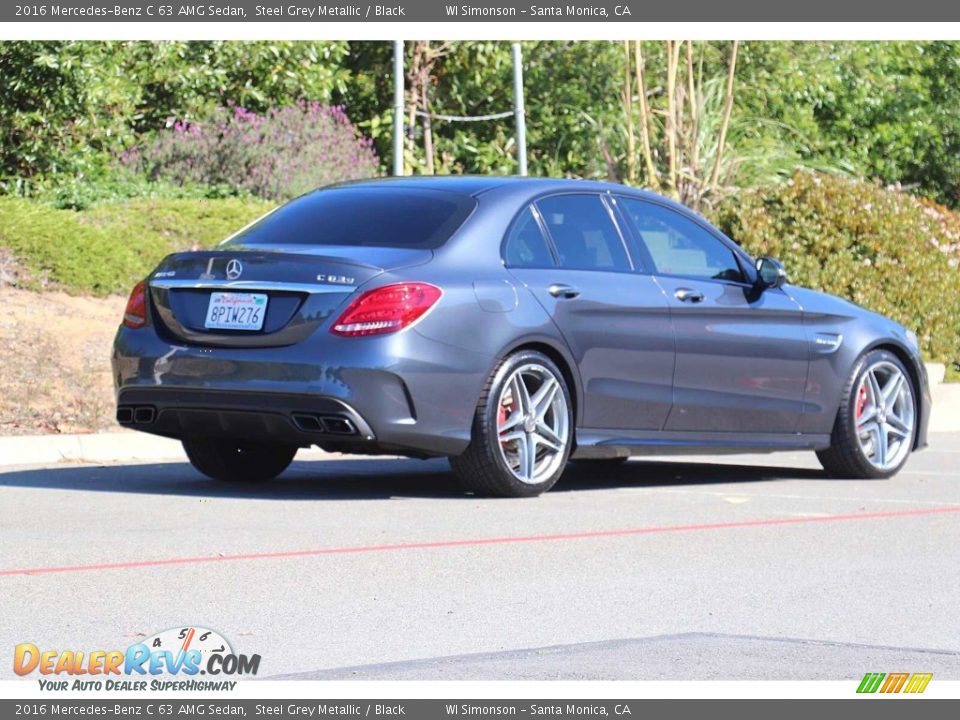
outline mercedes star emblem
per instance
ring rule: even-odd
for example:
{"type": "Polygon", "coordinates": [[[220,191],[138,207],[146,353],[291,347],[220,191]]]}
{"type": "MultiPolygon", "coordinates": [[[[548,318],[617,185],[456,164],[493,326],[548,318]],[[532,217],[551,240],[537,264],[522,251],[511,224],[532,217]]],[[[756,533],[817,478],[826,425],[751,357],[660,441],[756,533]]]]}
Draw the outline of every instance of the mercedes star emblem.
{"type": "Polygon", "coordinates": [[[241,262],[235,259],[231,259],[227,264],[226,271],[227,279],[234,280],[241,276],[243,269],[241,262]]]}

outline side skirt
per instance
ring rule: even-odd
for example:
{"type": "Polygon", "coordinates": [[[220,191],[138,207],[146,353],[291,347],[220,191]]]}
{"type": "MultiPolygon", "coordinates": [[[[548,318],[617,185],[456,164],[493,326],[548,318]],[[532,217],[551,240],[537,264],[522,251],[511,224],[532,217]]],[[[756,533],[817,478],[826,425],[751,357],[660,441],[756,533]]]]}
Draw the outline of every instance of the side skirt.
{"type": "Polygon", "coordinates": [[[830,434],[768,433],[744,433],[637,431],[627,434],[621,430],[591,429],[577,429],[577,446],[571,457],[576,459],[595,458],[607,458],[644,455],[697,454],[712,455],[746,453],[765,453],[796,450],[821,450],[830,446],[830,434]]]}

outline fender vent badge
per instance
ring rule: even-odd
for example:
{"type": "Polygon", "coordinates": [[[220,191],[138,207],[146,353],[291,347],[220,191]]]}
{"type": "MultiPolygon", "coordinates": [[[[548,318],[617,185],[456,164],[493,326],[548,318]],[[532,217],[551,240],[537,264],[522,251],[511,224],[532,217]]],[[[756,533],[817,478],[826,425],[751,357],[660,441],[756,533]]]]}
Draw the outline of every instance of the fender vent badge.
{"type": "Polygon", "coordinates": [[[837,350],[842,345],[843,336],[839,334],[821,333],[817,333],[814,339],[814,344],[815,350],[821,353],[828,354],[837,350]]]}

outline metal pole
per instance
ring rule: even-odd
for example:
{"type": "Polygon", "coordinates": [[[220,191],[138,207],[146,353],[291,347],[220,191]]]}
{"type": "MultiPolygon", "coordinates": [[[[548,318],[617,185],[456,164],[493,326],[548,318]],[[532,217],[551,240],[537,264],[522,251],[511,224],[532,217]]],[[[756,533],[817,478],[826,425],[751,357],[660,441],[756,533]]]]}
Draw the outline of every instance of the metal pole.
{"type": "Polygon", "coordinates": [[[527,168],[525,114],[523,84],[522,53],[520,43],[512,43],[515,117],[516,125],[516,139],[519,175],[524,176],[528,174],[527,168]]]}
{"type": "Polygon", "coordinates": [[[404,124],[404,44],[402,40],[394,41],[393,70],[394,100],[393,133],[393,176],[404,176],[403,138],[404,124]]]}

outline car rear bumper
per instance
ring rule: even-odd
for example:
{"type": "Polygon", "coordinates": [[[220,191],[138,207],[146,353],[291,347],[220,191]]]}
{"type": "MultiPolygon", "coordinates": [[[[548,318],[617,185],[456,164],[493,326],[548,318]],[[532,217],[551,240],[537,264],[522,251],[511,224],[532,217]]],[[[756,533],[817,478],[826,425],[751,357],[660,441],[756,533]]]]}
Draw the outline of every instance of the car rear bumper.
{"type": "Polygon", "coordinates": [[[197,437],[227,437],[254,440],[267,440],[305,446],[326,442],[375,442],[376,437],[369,424],[355,409],[337,399],[278,393],[247,392],[239,393],[221,390],[151,387],[135,387],[119,390],[117,404],[117,421],[121,426],[174,438],[197,437]]]}
{"type": "Polygon", "coordinates": [[[168,343],[150,328],[134,330],[120,328],[112,357],[119,423],[125,427],[174,438],[210,436],[231,437],[360,452],[424,455],[458,455],[468,444],[477,398],[494,359],[426,339],[413,331],[375,338],[345,339],[318,334],[301,344],[280,348],[209,348],[168,343]]]}

